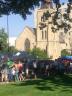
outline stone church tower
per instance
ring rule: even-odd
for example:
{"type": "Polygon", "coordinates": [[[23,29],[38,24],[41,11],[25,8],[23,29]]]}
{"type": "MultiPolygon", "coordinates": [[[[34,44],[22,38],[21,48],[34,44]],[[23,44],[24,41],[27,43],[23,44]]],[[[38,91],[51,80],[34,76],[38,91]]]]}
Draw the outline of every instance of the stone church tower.
{"type": "MultiPolygon", "coordinates": [[[[55,33],[52,29],[53,27],[57,27],[53,25],[53,20],[52,16],[53,17],[56,10],[55,9],[54,7],[53,9],[53,5],[52,0],[43,0],[43,1],[40,8],[36,9],[34,13],[35,13],[35,19],[34,17],[35,23],[35,28],[30,28],[29,26],[25,27],[23,32],[20,34],[16,40],[16,49],[20,51],[27,51],[29,49],[33,49],[35,47],[39,48],[46,52],[50,58],[51,56],[53,60],[54,59],[55,59],[59,57],[60,55],[61,57],[61,50],[66,49],[70,50],[71,49],[72,49],[72,27],[71,29],[70,31],[65,34],[63,29],[56,30],[55,33]],[[70,44],[71,42],[71,46],[70,44]]],[[[65,5],[61,7],[63,9],[60,9],[61,13],[66,12],[67,5],[66,7],[65,5]]],[[[71,16],[70,16],[72,19],[72,13],[71,11],[71,16]]],[[[72,26],[72,24],[71,22],[71,28],[72,26]]],[[[59,22],[60,24],[61,19],[59,22]]]]}
{"type": "Polygon", "coordinates": [[[43,0],[43,2],[41,4],[41,8],[53,8],[52,0],[43,0]]]}
{"type": "Polygon", "coordinates": [[[37,10],[36,15],[37,23],[36,24],[37,32],[36,36],[37,36],[36,40],[38,41],[36,41],[37,45],[35,46],[39,47],[45,51],[46,51],[49,56],[49,57],[56,58],[58,57],[60,53],[59,54],[60,51],[58,47],[59,46],[58,39],[59,41],[58,36],[58,34],[54,33],[53,34],[51,27],[52,29],[52,16],[50,17],[47,18],[49,19],[44,18],[44,15],[46,12],[53,13],[54,11],[52,4],[52,0],[44,0],[44,2],[42,2],[41,8],[37,10]]]}

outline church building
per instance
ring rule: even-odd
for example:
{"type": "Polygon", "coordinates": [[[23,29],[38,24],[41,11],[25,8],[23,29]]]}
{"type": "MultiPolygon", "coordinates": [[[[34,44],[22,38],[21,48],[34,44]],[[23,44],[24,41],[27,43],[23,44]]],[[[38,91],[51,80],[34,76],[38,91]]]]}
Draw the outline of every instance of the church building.
{"type": "MultiPolygon", "coordinates": [[[[61,29],[53,31],[52,28],[55,27],[52,22],[53,20],[53,18],[52,18],[56,10],[55,9],[54,7],[53,9],[53,5],[52,0],[44,0],[44,1],[41,5],[41,7],[35,10],[35,22],[36,28],[31,28],[28,26],[26,26],[21,34],[17,37],[16,42],[16,46],[15,46],[17,50],[21,51],[25,51],[30,48],[31,49],[35,48],[34,47],[42,49],[42,50],[47,52],[48,56],[52,58],[53,59],[54,59],[58,58],[61,54],[61,50],[65,49],[70,50],[72,46],[71,45],[72,37],[71,39],[72,35],[71,36],[72,32],[72,28],[68,31],[70,32],[65,33],[63,29],[61,29]]],[[[61,11],[66,11],[66,6],[62,5],[65,7],[61,7],[60,10],[61,11]]],[[[62,21],[58,21],[59,23],[62,21]]],[[[72,26],[72,23],[71,24],[72,26]]]]}

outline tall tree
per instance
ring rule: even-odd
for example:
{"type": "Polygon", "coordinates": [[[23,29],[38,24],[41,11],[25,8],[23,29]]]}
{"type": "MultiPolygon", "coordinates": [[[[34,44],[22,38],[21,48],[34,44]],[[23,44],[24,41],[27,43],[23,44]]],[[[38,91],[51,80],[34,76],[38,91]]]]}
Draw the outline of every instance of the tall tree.
{"type": "MultiPolygon", "coordinates": [[[[35,8],[35,6],[39,6],[39,2],[42,1],[40,2],[49,1],[47,0],[0,0],[0,15],[13,13],[18,14],[19,14],[24,18],[26,18],[26,14],[31,14],[31,10],[35,8]]],[[[60,6],[60,0],[53,0],[53,2],[56,4],[57,10],[60,6]]],[[[72,0],[68,0],[70,5],[72,4],[72,0]]],[[[67,8],[70,9],[70,6],[67,8]]]]}
{"type": "Polygon", "coordinates": [[[8,45],[7,40],[8,36],[4,29],[2,29],[4,28],[0,29],[0,52],[2,52],[7,51],[8,45]]]}
{"type": "Polygon", "coordinates": [[[26,14],[31,14],[31,10],[35,8],[34,7],[39,5],[39,1],[43,1],[41,0],[0,0],[0,14],[8,14],[13,13],[22,15],[23,18],[26,18],[26,14]]]}

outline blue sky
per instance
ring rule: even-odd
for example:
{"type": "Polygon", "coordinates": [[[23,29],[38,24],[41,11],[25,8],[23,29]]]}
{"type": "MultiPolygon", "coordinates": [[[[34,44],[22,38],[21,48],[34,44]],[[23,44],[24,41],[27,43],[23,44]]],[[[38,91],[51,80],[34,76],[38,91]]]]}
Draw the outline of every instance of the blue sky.
{"type": "MultiPolygon", "coordinates": [[[[32,14],[33,15],[28,15],[26,20],[25,20],[19,15],[10,15],[9,18],[9,36],[12,37],[17,37],[23,30],[25,26],[35,27],[34,26],[34,15],[32,14]]],[[[3,28],[5,28],[6,33],[7,31],[7,16],[4,16],[0,17],[0,29],[3,28]]],[[[67,0],[60,0],[63,2],[67,2],[67,0]]]]}
{"type": "MultiPolygon", "coordinates": [[[[33,19],[33,13],[32,15],[28,15],[26,20],[25,20],[19,15],[10,15],[8,18],[9,23],[8,21],[9,27],[9,36],[13,36],[11,37],[15,36],[14,37],[19,35],[19,33],[23,31],[24,27],[27,26],[33,27],[34,25],[34,20],[33,22],[34,17],[33,19]]],[[[7,32],[7,16],[4,16],[0,18],[0,28],[5,28],[6,32],[7,32]]]]}

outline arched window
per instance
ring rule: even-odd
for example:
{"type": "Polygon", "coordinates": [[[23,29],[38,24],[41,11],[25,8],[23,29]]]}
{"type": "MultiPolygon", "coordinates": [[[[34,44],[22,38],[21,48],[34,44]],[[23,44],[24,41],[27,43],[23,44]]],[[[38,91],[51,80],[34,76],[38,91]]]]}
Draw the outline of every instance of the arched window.
{"type": "Polygon", "coordinates": [[[30,42],[28,38],[27,40],[26,38],[25,42],[24,46],[25,44],[25,49],[26,51],[30,49],[30,42]]]}
{"type": "Polygon", "coordinates": [[[42,29],[42,39],[44,39],[44,33],[42,29]]]}
{"type": "Polygon", "coordinates": [[[47,44],[46,47],[46,54],[47,52],[48,48],[47,50],[47,44]]]}
{"type": "Polygon", "coordinates": [[[45,29],[45,39],[47,39],[47,31],[45,29]]]}
{"type": "Polygon", "coordinates": [[[61,43],[65,43],[65,37],[63,32],[60,32],[59,35],[59,42],[61,43]]]}

